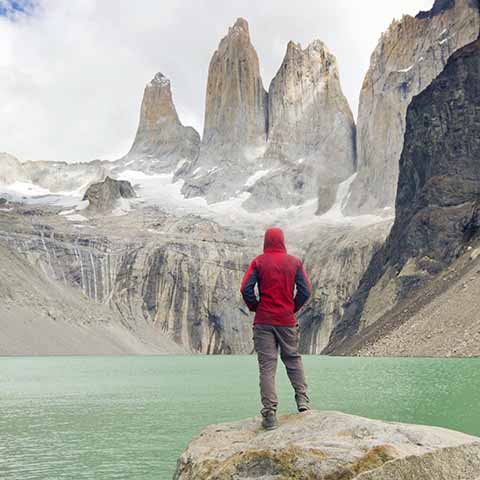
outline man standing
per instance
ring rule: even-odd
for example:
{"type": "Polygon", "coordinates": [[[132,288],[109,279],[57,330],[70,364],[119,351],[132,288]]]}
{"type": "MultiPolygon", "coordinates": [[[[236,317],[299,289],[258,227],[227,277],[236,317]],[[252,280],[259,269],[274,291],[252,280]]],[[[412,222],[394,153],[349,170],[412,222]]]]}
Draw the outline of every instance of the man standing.
{"type": "Polygon", "coordinates": [[[262,408],[262,426],[268,430],[277,428],[276,410],[278,403],[275,385],[275,375],[279,350],[290,381],[295,391],[295,398],[299,412],[310,410],[309,401],[301,356],[298,351],[299,341],[299,328],[294,314],[299,311],[311,294],[311,286],[300,259],[287,254],[283,231],[278,228],[270,228],[265,232],[264,243],[264,253],[256,257],[249,266],[242,281],[241,292],[244,300],[250,311],[255,311],[253,330],[254,347],[258,357],[262,408]],[[255,285],[258,285],[259,300],[255,293],[255,285]]]}

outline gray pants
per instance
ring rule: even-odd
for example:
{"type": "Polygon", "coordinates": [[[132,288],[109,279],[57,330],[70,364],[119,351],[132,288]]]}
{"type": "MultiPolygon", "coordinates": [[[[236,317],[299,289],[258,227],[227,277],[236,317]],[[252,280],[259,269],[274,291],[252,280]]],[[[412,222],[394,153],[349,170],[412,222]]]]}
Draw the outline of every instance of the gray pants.
{"type": "Polygon", "coordinates": [[[263,407],[261,411],[263,416],[269,411],[276,411],[278,403],[275,385],[275,378],[278,356],[278,350],[280,350],[280,357],[286,368],[287,374],[295,392],[295,398],[298,405],[302,403],[308,403],[307,388],[301,356],[298,352],[299,338],[299,331],[298,327],[277,326],[262,324],[256,324],[253,329],[254,348],[257,353],[259,367],[260,381],[261,400],[263,407]]]}

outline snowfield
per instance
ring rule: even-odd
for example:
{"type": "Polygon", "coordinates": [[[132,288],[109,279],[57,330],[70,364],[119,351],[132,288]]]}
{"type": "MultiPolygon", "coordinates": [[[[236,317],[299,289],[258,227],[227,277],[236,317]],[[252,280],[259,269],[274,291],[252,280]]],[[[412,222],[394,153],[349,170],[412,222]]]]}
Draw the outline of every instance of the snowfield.
{"type": "MultiPolygon", "coordinates": [[[[328,212],[320,216],[315,215],[317,207],[317,200],[313,198],[300,205],[287,208],[276,208],[259,212],[250,212],[242,207],[242,203],[251,195],[247,192],[238,192],[226,201],[210,204],[202,197],[185,198],[181,192],[183,180],[174,181],[174,173],[148,175],[141,171],[128,169],[116,174],[117,179],[130,181],[138,196],[133,199],[121,199],[111,215],[116,216],[126,215],[136,209],[148,206],[156,206],[169,213],[179,216],[194,214],[216,221],[222,224],[241,227],[274,225],[287,226],[291,228],[305,229],[317,225],[352,225],[361,226],[384,221],[385,216],[367,215],[352,217],[345,216],[342,211],[350,192],[350,186],[356,175],[352,176],[339,185],[335,203],[328,212]]],[[[88,184],[77,190],[53,193],[46,189],[34,184],[22,182],[16,182],[10,185],[0,185],[0,196],[6,196],[9,200],[25,203],[49,204],[68,208],[59,214],[71,221],[84,222],[89,219],[78,212],[88,207],[88,201],[81,201],[88,184]]],[[[260,170],[246,180],[245,186],[251,186],[262,177],[268,174],[270,170],[260,170]]]]}

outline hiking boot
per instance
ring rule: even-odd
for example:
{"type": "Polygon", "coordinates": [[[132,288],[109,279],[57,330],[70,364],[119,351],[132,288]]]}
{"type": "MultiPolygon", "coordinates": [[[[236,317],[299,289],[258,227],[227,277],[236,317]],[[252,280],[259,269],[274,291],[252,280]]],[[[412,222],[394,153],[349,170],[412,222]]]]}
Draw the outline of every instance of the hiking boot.
{"type": "Polygon", "coordinates": [[[298,412],[302,413],[311,409],[309,404],[309,400],[308,396],[304,395],[295,395],[295,398],[297,405],[298,412]]]}
{"type": "Polygon", "coordinates": [[[263,419],[262,420],[262,427],[266,430],[273,430],[277,428],[278,426],[278,422],[276,416],[276,412],[274,411],[269,411],[264,414],[262,414],[263,419]]]}

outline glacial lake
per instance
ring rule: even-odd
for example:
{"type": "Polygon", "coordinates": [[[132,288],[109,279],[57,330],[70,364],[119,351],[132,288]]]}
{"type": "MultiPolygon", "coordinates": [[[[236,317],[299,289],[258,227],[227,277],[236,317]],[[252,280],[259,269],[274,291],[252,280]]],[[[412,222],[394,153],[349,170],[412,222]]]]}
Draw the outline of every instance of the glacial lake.
{"type": "MultiPolygon", "coordinates": [[[[207,424],[236,420],[259,414],[259,398],[256,359],[252,356],[137,356],[0,357],[0,479],[5,480],[87,480],[164,480],[172,478],[177,458],[191,438],[207,424]]],[[[304,360],[313,406],[318,409],[337,410],[380,419],[443,426],[480,436],[480,359],[424,359],[342,358],[305,356],[304,360]]],[[[280,362],[277,377],[281,413],[294,412],[294,402],[283,366],[280,362]]]]}

